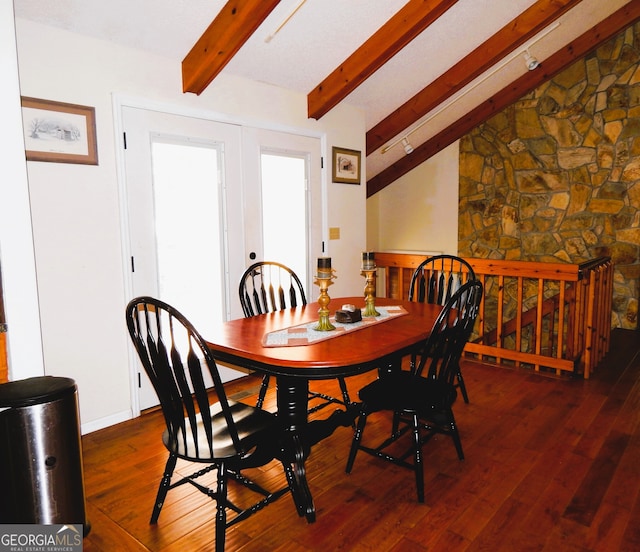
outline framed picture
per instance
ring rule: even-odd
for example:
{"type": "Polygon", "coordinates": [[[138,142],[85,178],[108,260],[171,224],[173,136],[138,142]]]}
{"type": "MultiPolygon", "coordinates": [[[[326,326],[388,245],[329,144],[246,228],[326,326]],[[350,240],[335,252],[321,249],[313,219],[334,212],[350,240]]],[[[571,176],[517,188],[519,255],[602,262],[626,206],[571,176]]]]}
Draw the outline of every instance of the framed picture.
{"type": "Polygon", "coordinates": [[[333,169],[332,180],[337,183],[360,184],[361,172],[361,152],[356,150],[347,149],[336,147],[332,147],[333,169]]]}
{"type": "Polygon", "coordinates": [[[95,109],[92,107],[26,97],[22,97],[22,111],[26,156],[27,160],[53,162],[98,165],[96,136],[95,109]]]}

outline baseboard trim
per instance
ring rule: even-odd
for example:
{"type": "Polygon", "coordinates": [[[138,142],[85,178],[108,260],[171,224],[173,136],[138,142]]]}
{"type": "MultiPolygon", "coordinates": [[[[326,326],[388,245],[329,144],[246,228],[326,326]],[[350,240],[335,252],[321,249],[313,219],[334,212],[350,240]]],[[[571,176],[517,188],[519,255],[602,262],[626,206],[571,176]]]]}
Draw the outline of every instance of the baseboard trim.
{"type": "Polygon", "coordinates": [[[132,419],[133,415],[131,410],[127,410],[84,424],[81,424],[81,433],[83,435],[120,423],[132,419]]]}

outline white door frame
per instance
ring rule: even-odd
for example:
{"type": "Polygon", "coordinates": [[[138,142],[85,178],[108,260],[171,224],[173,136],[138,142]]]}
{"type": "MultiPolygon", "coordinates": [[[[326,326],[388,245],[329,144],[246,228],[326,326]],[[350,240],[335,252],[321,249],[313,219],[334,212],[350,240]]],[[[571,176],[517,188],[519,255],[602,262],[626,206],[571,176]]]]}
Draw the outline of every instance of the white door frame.
{"type": "MultiPolygon", "coordinates": [[[[125,156],[122,142],[124,133],[122,109],[128,107],[143,109],[188,117],[194,117],[213,121],[257,128],[274,131],[281,131],[320,139],[321,155],[325,161],[321,173],[322,223],[322,239],[326,244],[328,237],[327,199],[328,174],[330,162],[327,152],[326,134],[275,124],[267,124],[239,117],[231,116],[217,112],[192,108],[168,103],[152,101],[147,99],[114,93],[112,99],[114,122],[116,168],[120,209],[120,230],[124,294],[122,305],[122,313],[133,292],[133,284],[130,263],[131,256],[129,218],[127,199],[125,156]]],[[[128,341],[128,354],[130,385],[131,417],[137,417],[141,414],[137,389],[138,358],[132,343],[128,341]]],[[[240,260],[244,261],[245,255],[242,255],[240,260]]]]}

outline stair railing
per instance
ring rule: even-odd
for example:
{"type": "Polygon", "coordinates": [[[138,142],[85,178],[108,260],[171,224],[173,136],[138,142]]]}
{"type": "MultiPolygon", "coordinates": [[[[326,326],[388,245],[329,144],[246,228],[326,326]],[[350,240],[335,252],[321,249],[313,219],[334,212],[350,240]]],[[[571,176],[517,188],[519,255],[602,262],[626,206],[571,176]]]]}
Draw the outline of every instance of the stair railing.
{"type": "MultiPolygon", "coordinates": [[[[609,257],[603,257],[580,264],[552,263],[466,258],[473,268],[477,278],[482,282],[485,290],[474,334],[464,351],[484,362],[517,367],[525,366],[536,371],[579,374],[587,379],[609,349],[613,282],[613,265],[609,257]]],[[[426,256],[411,254],[375,252],[381,282],[377,293],[392,298],[406,298],[412,272],[426,256]]]]}

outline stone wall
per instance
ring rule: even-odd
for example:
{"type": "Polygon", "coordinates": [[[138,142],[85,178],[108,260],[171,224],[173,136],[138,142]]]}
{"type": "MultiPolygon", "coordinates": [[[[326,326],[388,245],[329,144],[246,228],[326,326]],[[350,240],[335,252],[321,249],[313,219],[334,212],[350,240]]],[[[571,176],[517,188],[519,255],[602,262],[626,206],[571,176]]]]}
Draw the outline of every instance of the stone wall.
{"type": "Polygon", "coordinates": [[[612,327],[636,328],[640,275],[640,28],[639,24],[630,28],[464,137],[460,149],[459,254],[463,256],[502,259],[578,263],[601,256],[610,256],[615,264],[615,276],[612,327]]]}

